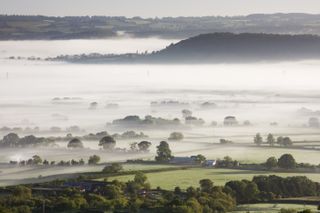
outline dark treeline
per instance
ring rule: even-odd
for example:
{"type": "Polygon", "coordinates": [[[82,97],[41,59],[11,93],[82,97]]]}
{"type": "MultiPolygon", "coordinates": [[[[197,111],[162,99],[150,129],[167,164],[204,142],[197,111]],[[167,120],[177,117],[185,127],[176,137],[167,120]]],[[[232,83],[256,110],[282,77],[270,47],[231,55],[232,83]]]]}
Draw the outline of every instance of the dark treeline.
{"type": "Polygon", "coordinates": [[[134,17],[130,18],[122,17],[90,16],[58,17],[12,15],[0,15],[0,39],[63,39],[86,38],[102,38],[116,36],[118,31],[126,32],[128,34],[137,37],[143,37],[156,36],[182,39],[188,37],[206,33],[223,32],[229,32],[238,33],[247,32],[256,33],[295,34],[301,34],[307,32],[311,34],[320,34],[320,26],[318,22],[320,15],[304,14],[252,14],[254,15],[227,17],[217,16],[195,17],[178,17],[148,18],[134,17]]]}
{"type": "MultiPolygon", "coordinates": [[[[185,190],[180,189],[177,185],[173,191],[162,190],[161,188],[152,189],[144,173],[138,172],[132,180],[125,183],[117,181],[110,182],[104,181],[99,182],[95,181],[86,180],[80,177],[74,180],[56,181],[47,183],[7,187],[0,189],[1,196],[0,203],[0,212],[13,213],[24,212],[22,213],[36,212],[110,212],[152,212],[163,213],[167,212],[178,213],[218,213],[229,212],[235,209],[236,205],[244,203],[266,202],[274,200],[276,198],[293,197],[316,196],[320,194],[320,188],[319,184],[312,181],[305,177],[292,177],[284,178],[276,176],[260,176],[254,177],[252,181],[247,180],[237,181],[230,181],[224,186],[215,186],[211,180],[205,179],[199,181],[199,187],[189,187],[185,190]]],[[[114,171],[109,168],[105,173],[118,171],[118,169],[114,171]]]]}
{"type": "Polygon", "coordinates": [[[72,56],[68,55],[64,56],[59,56],[55,58],[48,58],[45,60],[60,61],[65,61],[77,63],[148,63],[154,63],[158,64],[167,63],[188,63],[192,64],[211,63],[239,63],[284,61],[314,59],[320,59],[320,37],[315,35],[264,34],[262,33],[243,33],[239,34],[227,33],[212,33],[210,34],[202,34],[179,42],[171,45],[160,51],[150,53],[134,54],[107,55],[99,54],[78,55],[72,56]]]}
{"type": "Polygon", "coordinates": [[[238,203],[242,203],[263,202],[270,201],[276,198],[300,197],[311,196],[320,196],[320,184],[312,181],[306,177],[302,176],[282,178],[283,177],[272,175],[270,176],[258,176],[254,177],[252,181],[245,180],[239,181],[231,181],[226,184],[226,189],[231,191],[231,193],[236,199],[238,203]]]}

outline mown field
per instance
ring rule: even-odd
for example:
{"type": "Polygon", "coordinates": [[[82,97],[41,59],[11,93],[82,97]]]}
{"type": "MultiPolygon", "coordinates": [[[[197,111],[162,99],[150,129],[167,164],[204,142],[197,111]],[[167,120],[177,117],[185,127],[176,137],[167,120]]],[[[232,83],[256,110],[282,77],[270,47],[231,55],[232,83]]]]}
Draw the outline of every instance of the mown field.
{"type": "MultiPolygon", "coordinates": [[[[185,189],[190,186],[194,186],[195,187],[199,186],[199,181],[202,179],[211,179],[215,185],[223,185],[227,182],[233,180],[252,179],[252,177],[259,175],[272,175],[272,174],[284,177],[291,176],[302,176],[304,175],[311,179],[311,180],[320,182],[320,174],[313,174],[291,173],[276,173],[260,171],[239,170],[225,169],[196,168],[192,168],[190,169],[180,170],[161,172],[151,173],[147,173],[148,180],[153,188],[160,186],[161,188],[171,190],[178,186],[183,189],[185,189]]],[[[116,179],[120,181],[127,181],[133,179],[133,175],[126,175],[122,176],[117,176],[108,178],[108,180],[112,180],[116,179]]]]}
{"type": "Polygon", "coordinates": [[[317,206],[313,205],[309,205],[293,204],[286,204],[268,203],[269,204],[263,203],[258,204],[242,205],[241,205],[237,207],[237,209],[232,213],[244,213],[248,212],[255,213],[278,213],[281,208],[289,209],[302,210],[309,209],[313,211],[313,212],[317,212],[317,206]]]}

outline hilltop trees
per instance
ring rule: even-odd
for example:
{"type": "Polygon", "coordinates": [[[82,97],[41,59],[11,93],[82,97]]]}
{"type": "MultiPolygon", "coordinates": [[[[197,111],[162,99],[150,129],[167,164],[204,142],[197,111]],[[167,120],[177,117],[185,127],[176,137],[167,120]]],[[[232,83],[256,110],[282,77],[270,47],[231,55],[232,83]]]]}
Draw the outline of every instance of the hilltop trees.
{"type": "Polygon", "coordinates": [[[184,136],[181,132],[172,132],[169,137],[168,140],[177,141],[183,140],[184,136]]]}
{"type": "Polygon", "coordinates": [[[111,151],[115,148],[116,142],[113,137],[109,136],[106,136],[102,138],[99,142],[99,146],[102,146],[103,148],[103,149],[111,151]]]}
{"type": "Polygon", "coordinates": [[[149,152],[149,147],[151,146],[151,142],[145,141],[141,141],[141,142],[137,144],[139,149],[139,151],[144,152],[149,152]]]}
{"type": "Polygon", "coordinates": [[[7,147],[15,147],[18,143],[20,139],[18,135],[14,133],[9,133],[9,134],[3,137],[2,144],[7,147]]]}
{"type": "Polygon", "coordinates": [[[84,148],[83,143],[77,138],[72,138],[74,139],[70,140],[67,146],[69,148],[84,148]]]}
{"type": "Polygon", "coordinates": [[[169,144],[165,141],[161,141],[159,146],[157,146],[157,156],[155,158],[156,161],[161,162],[169,162],[173,157],[171,153],[171,151],[169,147],[169,144]]]}

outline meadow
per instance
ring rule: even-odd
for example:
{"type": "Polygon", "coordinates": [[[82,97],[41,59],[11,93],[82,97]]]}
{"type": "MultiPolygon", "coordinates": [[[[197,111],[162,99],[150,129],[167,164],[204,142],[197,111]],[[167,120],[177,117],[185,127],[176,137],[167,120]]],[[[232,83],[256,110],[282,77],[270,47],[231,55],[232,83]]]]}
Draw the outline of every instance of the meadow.
{"type": "MultiPolygon", "coordinates": [[[[150,173],[146,174],[149,182],[153,188],[159,186],[164,189],[173,190],[177,186],[183,189],[185,189],[190,186],[198,187],[200,179],[211,179],[215,185],[223,186],[226,182],[233,180],[239,180],[246,179],[251,180],[254,176],[263,175],[275,175],[283,177],[292,176],[306,176],[312,180],[320,182],[320,174],[313,174],[291,173],[279,173],[259,171],[240,170],[228,169],[222,169],[200,168],[190,168],[192,169],[179,170],[162,172],[150,173]]],[[[126,175],[122,176],[116,176],[108,178],[108,180],[112,180],[127,181],[133,179],[134,175],[126,175]]]]}
{"type": "Polygon", "coordinates": [[[248,212],[255,213],[278,213],[280,209],[284,208],[285,209],[289,209],[302,210],[309,209],[313,211],[313,212],[317,212],[317,206],[313,205],[292,204],[287,204],[271,203],[257,203],[259,204],[240,205],[238,206],[236,210],[231,213],[244,213],[248,212]]]}

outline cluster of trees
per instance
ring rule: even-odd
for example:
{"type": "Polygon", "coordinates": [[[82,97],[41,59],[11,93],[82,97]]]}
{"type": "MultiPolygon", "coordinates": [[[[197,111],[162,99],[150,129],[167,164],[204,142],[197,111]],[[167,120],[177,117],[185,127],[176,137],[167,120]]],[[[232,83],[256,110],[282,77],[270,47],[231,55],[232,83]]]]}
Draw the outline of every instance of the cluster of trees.
{"type": "Polygon", "coordinates": [[[145,174],[138,172],[134,177],[134,179],[125,183],[117,181],[107,182],[89,190],[84,191],[76,187],[64,187],[64,181],[57,181],[49,183],[40,184],[40,187],[48,187],[61,188],[61,190],[53,191],[55,193],[38,193],[32,190],[33,186],[16,186],[0,189],[6,192],[0,200],[0,212],[13,213],[50,212],[144,212],[165,212],[182,213],[205,212],[228,212],[235,208],[236,203],[234,198],[229,194],[224,191],[224,187],[215,186],[211,180],[205,179],[200,181],[198,188],[190,187],[184,191],[177,187],[172,191],[166,191],[159,188],[152,190],[145,174]]]}
{"type": "MultiPolygon", "coordinates": [[[[276,198],[300,197],[309,196],[320,196],[320,184],[312,181],[305,177],[289,177],[285,178],[272,175],[270,176],[256,176],[252,180],[230,181],[223,186],[215,186],[213,182],[209,179],[203,179],[199,181],[199,187],[189,187],[184,191],[178,186],[172,191],[167,191],[160,188],[152,189],[146,175],[138,171],[132,180],[125,183],[116,180],[111,182],[101,182],[96,186],[89,181],[82,178],[77,180],[68,180],[75,184],[68,184],[64,181],[54,181],[54,182],[25,186],[16,186],[0,188],[0,193],[4,192],[0,200],[0,212],[12,213],[51,212],[153,212],[194,213],[202,212],[207,213],[220,212],[220,213],[232,211],[237,204],[241,204],[271,201],[276,198]],[[47,192],[38,193],[33,187],[50,188],[54,189],[47,192]],[[93,186],[85,190],[79,187],[81,183],[90,184],[93,186]],[[53,190],[59,188],[61,190],[53,190]]],[[[104,172],[119,172],[122,168],[120,164],[111,164],[105,168],[104,172]]]]}
{"type": "MultiPolygon", "coordinates": [[[[28,165],[33,166],[37,165],[50,166],[78,166],[85,165],[85,163],[84,159],[81,158],[80,160],[74,160],[74,159],[67,161],[62,160],[58,162],[54,161],[49,161],[45,159],[43,159],[39,156],[38,155],[34,155],[33,157],[27,160],[15,161],[10,161],[10,164],[24,166],[28,165]]],[[[100,161],[100,157],[96,155],[93,155],[89,157],[88,162],[89,165],[95,165],[99,163],[100,161]]]]}
{"type": "Polygon", "coordinates": [[[235,197],[238,203],[248,203],[255,202],[270,201],[276,198],[300,197],[309,196],[318,196],[320,192],[320,184],[312,181],[306,177],[302,176],[290,177],[285,178],[273,175],[269,176],[258,176],[254,177],[252,181],[245,180],[237,181],[231,181],[225,184],[226,190],[235,197]]]}
{"type": "MultiPolygon", "coordinates": [[[[100,132],[94,133],[90,133],[86,135],[75,137],[79,139],[79,140],[94,141],[98,141],[102,139],[102,138],[106,136],[110,136],[115,139],[118,140],[137,139],[145,139],[149,137],[142,132],[138,133],[134,131],[127,131],[122,133],[118,133],[110,134],[106,131],[102,131],[100,132]]],[[[70,133],[69,133],[65,136],[49,137],[48,139],[55,141],[69,141],[74,138],[72,134],[70,133]]]]}
{"type": "Polygon", "coordinates": [[[141,126],[152,127],[164,127],[177,126],[181,125],[181,123],[179,119],[177,118],[170,120],[171,119],[158,118],[148,115],[143,119],[142,120],[139,116],[133,115],[129,116],[124,117],[126,118],[114,120],[112,123],[112,125],[120,126],[125,127],[137,127],[141,126]]]}
{"type": "Polygon", "coordinates": [[[184,135],[180,132],[172,132],[169,137],[168,140],[176,141],[180,141],[184,139],[184,135]]]}
{"type": "Polygon", "coordinates": [[[280,136],[276,138],[270,133],[268,134],[265,142],[264,141],[260,133],[257,133],[254,138],[254,143],[259,146],[265,143],[267,144],[271,146],[275,146],[277,144],[281,146],[286,146],[284,147],[291,146],[293,145],[292,139],[291,141],[290,137],[286,137],[280,136]]]}
{"type": "Polygon", "coordinates": [[[151,142],[147,141],[142,141],[138,143],[136,142],[130,144],[130,151],[133,152],[149,152],[149,149],[151,145],[151,142]]]}
{"type": "Polygon", "coordinates": [[[294,158],[291,154],[284,154],[278,159],[276,159],[275,157],[271,157],[266,160],[265,165],[268,169],[272,169],[278,167],[284,169],[293,169],[295,168],[297,164],[294,158]]]}
{"type": "Polygon", "coordinates": [[[239,162],[235,160],[233,160],[230,156],[226,156],[222,159],[218,159],[216,163],[216,167],[223,168],[234,168],[239,166],[239,162]]]}
{"type": "Polygon", "coordinates": [[[15,133],[10,133],[6,135],[5,135],[1,141],[0,139],[0,147],[13,148],[24,147],[37,146],[41,145],[42,146],[46,146],[54,144],[54,141],[50,140],[46,138],[40,137],[36,137],[32,135],[29,135],[21,138],[15,133]]]}

